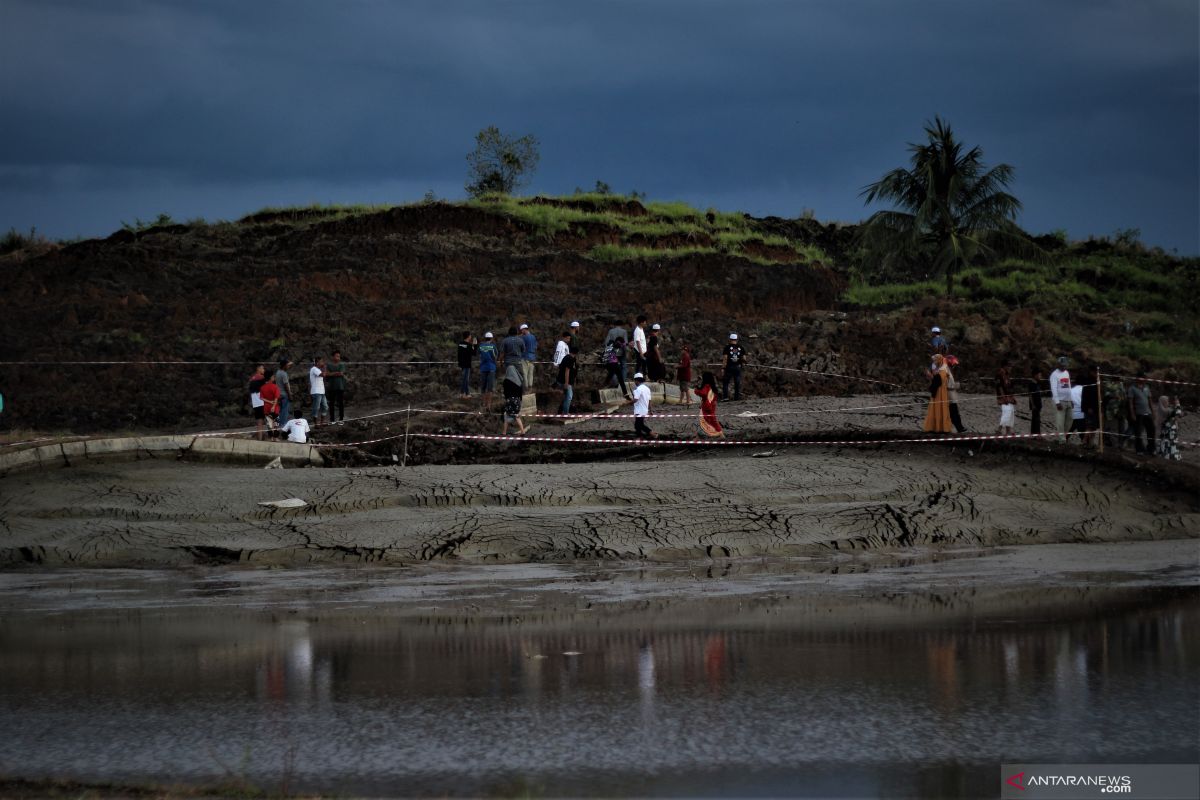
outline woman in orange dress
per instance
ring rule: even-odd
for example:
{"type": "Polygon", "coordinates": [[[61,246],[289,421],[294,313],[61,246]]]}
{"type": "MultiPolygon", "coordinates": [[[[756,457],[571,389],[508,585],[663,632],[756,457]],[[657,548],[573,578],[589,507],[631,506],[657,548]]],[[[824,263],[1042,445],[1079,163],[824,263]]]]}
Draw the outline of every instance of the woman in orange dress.
{"type": "Polygon", "coordinates": [[[938,354],[933,357],[935,371],[931,377],[930,390],[930,400],[923,428],[927,432],[935,432],[948,433],[952,430],[952,424],[950,416],[948,391],[949,375],[943,356],[938,354]]]}
{"type": "Polygon", "coordinates": [[[696,395],[701,399],[700,410],[701,414],[699,424],[701,431],[709,437],[725,438],[725,434],[717,418],[717,386],[712,372],[703,372],[701,385],[696,391],[696,395]]]}

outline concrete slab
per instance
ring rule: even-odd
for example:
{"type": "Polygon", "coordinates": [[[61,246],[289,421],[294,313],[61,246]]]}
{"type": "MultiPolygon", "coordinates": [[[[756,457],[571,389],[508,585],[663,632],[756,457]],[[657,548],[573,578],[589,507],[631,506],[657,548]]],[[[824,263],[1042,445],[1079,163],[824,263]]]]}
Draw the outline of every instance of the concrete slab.
{"type": "Polygon", "coordinates": [[[47,445],[10,453],[0,453],[0,474],[21,470],[54,468],[87,461],[116,460],[133,460],[153,456],[167,457],[178,456],[243,463],[265,463],[277,457],[285,464],[293,466],[319,466],[324,463],[318,449],[308,444],[180,435],[172,436],[125,437],[107,439],[95,439],[47,445]]]}

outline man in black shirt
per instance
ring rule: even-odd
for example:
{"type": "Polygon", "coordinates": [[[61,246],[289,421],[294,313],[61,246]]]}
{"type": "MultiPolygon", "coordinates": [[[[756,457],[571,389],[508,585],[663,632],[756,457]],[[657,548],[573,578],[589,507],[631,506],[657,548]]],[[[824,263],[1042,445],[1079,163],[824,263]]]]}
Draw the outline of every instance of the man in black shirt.
{"type": "Polygon", "coordinates": [[[460,396],[465,397],[470,397],[470,375],[474,356],[477,350],[477,342],[474,336],[468,331],[464,331],[458,344],[457,348],[458,364],[461,370],[460,396]]]}
{"type": "Polygon", "coordinates": [[[1047,385],[1044,371],[1040,368],[1034,368],[1032,377],[1027,383],[1029,409],[1031,413],[1030,434],[1041,434],[1041,414],[1044,398],[1048,393],[1047,385]]]}
{"type": "Polygon", "coordinates": [[[577,361],[575,356],[568,352],[560,363],[558,373],[558,382],[562,385],[563,399],[560,409],[561,414],[570,414],[573,400],[577,361]]]}
{"type": "Polygon", "coordinates": [[[741,401],[742,370],[745,357],[745,351],[738,342],[738,337],[737,333],[730,333],[729,344],[724,348],[722,365],[723,375],[723,400],[730,401],[729,390],[730,379],[734,381],[734,400],[741,401]]]}

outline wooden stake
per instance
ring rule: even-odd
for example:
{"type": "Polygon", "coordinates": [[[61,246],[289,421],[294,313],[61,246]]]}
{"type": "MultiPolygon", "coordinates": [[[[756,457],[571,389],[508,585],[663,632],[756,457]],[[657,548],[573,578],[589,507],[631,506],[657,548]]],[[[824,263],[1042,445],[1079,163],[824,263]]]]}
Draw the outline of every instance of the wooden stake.
{"type": "Polygon", "coordinates": [[[1104,440],[1105,436],[1104,423],[1104,404],[1102,386],[1102,379],[1100,371],[1096,370],[1098,405],[1099,441],[1098,449],[1101,456],[1104,452],[1104,440]]]}
{"type": "Polygon", "coordinates": [[[402,460],[402,466],[406,466],[407,460],[409,441],[409,434],[411,411],[411,404],[408,404],[406,411],[406,420],[404,444],[404,448],[402,460]]]}

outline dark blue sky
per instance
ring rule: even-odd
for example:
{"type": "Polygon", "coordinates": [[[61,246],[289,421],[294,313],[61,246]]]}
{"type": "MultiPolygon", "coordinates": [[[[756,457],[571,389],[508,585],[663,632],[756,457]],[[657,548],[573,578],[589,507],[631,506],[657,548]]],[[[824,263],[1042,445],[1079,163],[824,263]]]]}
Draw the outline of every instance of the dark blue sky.
{"type": "Polygon", "coordinates": [[[922,0],[723,0],[395,2],[137,1],[0,0],[0,229],[36,227],[50,236],[101,235],[138,216],[234,218],[267,204],[407,202],[431,190],[443,197],[461,198],[474,133],[488,124],[541,139],[541,167],[526,192],[566,193],[602,178],[616,189],[725,209],[794,217],[810,207],[819,219],[853,221],[867,216],[860,188],[907,159],[906,145],[936,113],[947,118],[964,141],[983,146],[986,161],[1016,166],[1015,192],[1026,206],[1020,223],[1035,233],[1064,227],[1074,239],[1138,226],[1145,242],[1200,253],[1200,4],[1193,0],[943,2],[922,0]]]}

